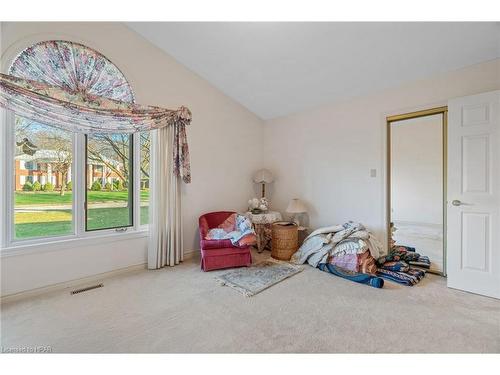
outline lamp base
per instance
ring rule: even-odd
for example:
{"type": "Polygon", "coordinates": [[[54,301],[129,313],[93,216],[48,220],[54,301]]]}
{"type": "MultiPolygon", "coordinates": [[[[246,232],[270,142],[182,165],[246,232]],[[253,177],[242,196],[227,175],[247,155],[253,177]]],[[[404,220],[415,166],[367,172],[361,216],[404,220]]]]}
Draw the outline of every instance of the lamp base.
{"type": "Polygon", "coordinates": [[[300,226],[300,222],[297,214],[293,214],[292,218],[292,222],[294,222],[299,228],[300,226]]]}

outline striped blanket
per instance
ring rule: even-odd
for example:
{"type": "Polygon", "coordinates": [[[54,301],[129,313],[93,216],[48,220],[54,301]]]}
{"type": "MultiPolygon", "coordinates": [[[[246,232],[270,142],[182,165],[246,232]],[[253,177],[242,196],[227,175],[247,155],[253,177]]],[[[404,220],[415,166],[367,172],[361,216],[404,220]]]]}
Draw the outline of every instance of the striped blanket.
{"type": "Polygon", "coordinates": [[[417,260],[413,260],[408,262],[410,266],[417,268],[429,269],[431,264],[430,260],[428,256],[422,256],[421,254],[417,260]]]}
{"type": "Polygon", "coordinates": [[[430,260],[427,256],[423,256],[415,252],[415,248],[406,246],[396,245],[391,250],[386,256],[382,256],[377,260],[378,268],[377,276],[405,285],[412,286],[418,283],[425,276],[426,270],[430,268],[430,260]]]}
{"type": "Polygon", "coordinates": [[[423,279],[426,271],[412,268],[405,272],[400,272],[388,270],[389,269],[379,268],[377,275],[385,279],[397,282],[398,283],[409,286],[412,286],[418,283],[422,279],[423,279]]]}

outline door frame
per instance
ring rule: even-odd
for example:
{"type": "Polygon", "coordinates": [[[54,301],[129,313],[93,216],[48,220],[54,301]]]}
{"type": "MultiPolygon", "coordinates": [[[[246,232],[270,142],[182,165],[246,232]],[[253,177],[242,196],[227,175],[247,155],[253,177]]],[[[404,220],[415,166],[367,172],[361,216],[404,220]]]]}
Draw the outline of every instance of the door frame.
{"type": "Polygon", "coordinates": [[[442,106],[424,110],[389,116],[386,117],[386,133],[387,137],[386,142],[386,219],[387,243],[389,248],[390,244],[391,236],[391,229],[390,225],[391,221],[391,127],[391,123],[393,122],[440,114],[442,114],[442,139],[443,143],[442,147],[443,165],[443,190],[442,194],[443,224],[443,272],[433,271],[427,271],[446,277],[447,237],[447,229],[446,225],[447,221],[447,166],[448,162],[447,158],[448,138],[447,140],[448,128],[448,106],[442,106]]]}

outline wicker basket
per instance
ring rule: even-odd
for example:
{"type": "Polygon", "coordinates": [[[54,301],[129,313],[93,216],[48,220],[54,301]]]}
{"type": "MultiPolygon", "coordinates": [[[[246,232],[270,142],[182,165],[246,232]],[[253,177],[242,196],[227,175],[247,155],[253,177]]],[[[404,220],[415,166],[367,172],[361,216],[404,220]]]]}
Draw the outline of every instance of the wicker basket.
{"type": "Polygon", "coordinates": [[[291,256],[297,251],[298,247],[298,226],[294,224],[292,225],[281,225],[278,223],[274,223],[272,226],[272,249],[271,256],[276,259],[281,260],[290,260],[291,256]]]}

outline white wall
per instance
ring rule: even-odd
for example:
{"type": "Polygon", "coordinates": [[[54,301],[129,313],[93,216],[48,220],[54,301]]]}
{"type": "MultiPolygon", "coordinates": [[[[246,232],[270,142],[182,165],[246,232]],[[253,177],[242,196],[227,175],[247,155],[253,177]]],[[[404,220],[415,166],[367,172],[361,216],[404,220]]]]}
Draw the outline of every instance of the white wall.
{"type": "Polygon", "coordinates": [[[442,114],[418,118],[399,121],[391,123],[391,214],[392,221],[402,221],[416,223],[443,225],[443,161],[442,114]]]}
{"type": "Polygon", "coordinates": [[[385,120],[386,116],[446,105],[448,99],[492,90],[500,88],[500,60],[480,64],[375,94],[340,103],[323,106],[312,110],[268,121],[265,130],[265,164],[276,176],[272,200],[274,207],[283,210],[291,198],[300,197],[310,206],[310,224],[314,227],[354,220],[362,222],[382,239],[386,239],[385,232],[386,199],[385,192],[386,128],[385,120]],[[370,169],[377,169],[377,177],[370,177],[370,169]]]}
{"type": "MultiPolygon", "coordinates": [[[[188,132],[192,169],[193,183],[182,188],[184,216],[184,240],[186,252],[199,249],[197,229],[197,217],[205,212],[224,209],[241,210],[245,208],[247,200],[256,194],[250,177],[262,164],[262,152],[261,139],[263,131],[263,122],[243,107],[217,90],[206,81],[181,65],[173,59],[122,24],[111,23],[1,23],[1,51],[3,72],[21,50],[38,41],[57,38],[80,42],[101,52],[117,65],[129,80],[139,103],[175,108],[185,104],[193,112],[193,120],[188,132]]],[[[92,275],[145,262],[147,241],[144,237],[139,239],[76,247],[69,245],[63,248],[46,245],[41,248],[42,252],[1,258],[1,294],[5,295],[92,275]]]]}

